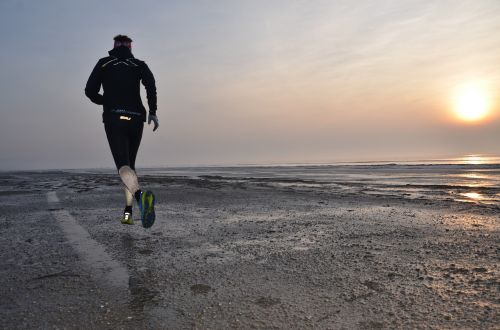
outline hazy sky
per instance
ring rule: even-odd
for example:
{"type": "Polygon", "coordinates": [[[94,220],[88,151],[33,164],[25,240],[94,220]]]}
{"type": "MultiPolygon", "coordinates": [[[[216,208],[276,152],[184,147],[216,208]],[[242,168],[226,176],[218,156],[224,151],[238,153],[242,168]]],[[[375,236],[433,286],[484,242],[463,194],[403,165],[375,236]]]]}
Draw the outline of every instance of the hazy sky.
{"type": "Polygon", "coordinates": [[[259,1],[255,0],[199,1],[20,1],[0,0],[0,62],[2,66],[0,82],[0,169],[114,167],[101,122],[101,109],[84,96],[84,85],[95,63],[111,49],[114,34],[127,34],[134,39],[133,53],[151,67],[157,81],[160,130],[154,133],[146,128],[138,159],[138,166],[304,162],[422,158],[478,153],[499,154],[500,128],[500,0],[395,0],[259,1]],[[491,116],[477,123],[460,122],[452,114],[457,89],[468,84],[478,85],[490,104],[491,116]]]}

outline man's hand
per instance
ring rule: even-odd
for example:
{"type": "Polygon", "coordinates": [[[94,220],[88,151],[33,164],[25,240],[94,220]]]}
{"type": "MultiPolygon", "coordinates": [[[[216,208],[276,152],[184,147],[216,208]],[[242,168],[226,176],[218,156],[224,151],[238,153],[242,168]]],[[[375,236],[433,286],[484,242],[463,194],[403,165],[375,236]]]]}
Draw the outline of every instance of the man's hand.
{"type": "Polygon", "coordinates": [[[148,117],[148,125],[150,125],[152,121],[154,122],[154,126],[153,131],[156,131],[158,129],[159,125],[159,121],[157,116],[152,114],[149,114],[148,117]]]}

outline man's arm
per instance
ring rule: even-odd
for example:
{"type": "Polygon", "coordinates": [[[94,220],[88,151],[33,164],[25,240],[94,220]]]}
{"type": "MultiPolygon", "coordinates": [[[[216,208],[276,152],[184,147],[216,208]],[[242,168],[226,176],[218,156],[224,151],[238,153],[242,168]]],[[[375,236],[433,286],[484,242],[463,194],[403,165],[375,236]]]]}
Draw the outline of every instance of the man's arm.
{"type": "Polygon", "coordinates": [[[149,113],[153,115],[156,115],[157,105],[157,98],[155,80],[153,75],[148,66],[144,63],[144,67],[142,73],[142,84],[145,86],[148,103],[149,109],[149,113]]]}
{"type": "Polygon", "coordinates": [[[101,78],[101,61],[98,61],[91,74],[88,79],[85,89],[85,95],[93,102],[102,106],[103,102],[103,95],[99,94],[100,89],[102,81],[101,78]]]}

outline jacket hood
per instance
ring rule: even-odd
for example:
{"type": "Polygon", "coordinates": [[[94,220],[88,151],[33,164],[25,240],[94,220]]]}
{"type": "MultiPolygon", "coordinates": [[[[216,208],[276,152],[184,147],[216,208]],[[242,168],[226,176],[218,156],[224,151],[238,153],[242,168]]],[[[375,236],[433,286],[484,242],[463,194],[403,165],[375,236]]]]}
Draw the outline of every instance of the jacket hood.
{"type": "Polygon", "coordinates": [[[124,46],[120,46],[108,51],[109,55],[122,59],[132,58],[134,57],[131,51],[128,47],[124,46]]]}

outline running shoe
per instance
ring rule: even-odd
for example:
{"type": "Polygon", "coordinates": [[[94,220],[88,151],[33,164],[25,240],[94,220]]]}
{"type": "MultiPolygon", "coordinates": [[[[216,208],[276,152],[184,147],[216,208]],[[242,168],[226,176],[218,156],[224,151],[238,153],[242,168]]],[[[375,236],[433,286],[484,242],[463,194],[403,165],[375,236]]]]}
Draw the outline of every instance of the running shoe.
{"type": "Polygon", "coordinates": [[[132,218],[132,212],[124,211],[124,213],[121,222],[122,224],[133,225],[134,223],[133,219],[132,218]]]}
{"type": "Polygon", "coordinates": [[[150,190],[145,192],[141,192],[139,202],[139,209],[141,214],[141,218],[142,224],[144,228],[150,228],[154,224],[155,218],[155,214],[154,207],[155,199],[154,195],[150,190]]]}

